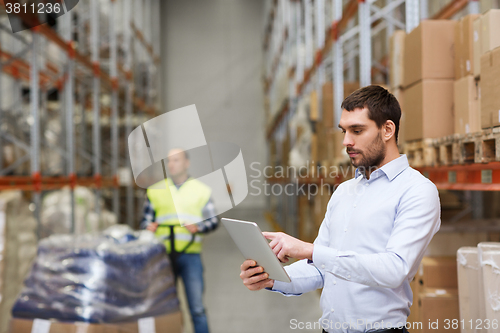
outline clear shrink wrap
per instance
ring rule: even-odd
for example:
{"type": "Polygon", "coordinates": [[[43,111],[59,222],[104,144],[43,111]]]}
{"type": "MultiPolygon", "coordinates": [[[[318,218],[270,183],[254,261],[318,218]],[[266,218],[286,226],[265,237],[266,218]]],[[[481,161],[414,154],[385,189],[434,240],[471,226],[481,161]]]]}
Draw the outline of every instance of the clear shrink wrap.
{"type": "Polygon", "coordinates": [[[475,326],[477,319],[481,318],[479,302],[480,302],[479,290],[480,286],[479,280],[480,274],[480,268],[478,256],[478,247],[460,247],[457,252],[458,287],[459,297],[460,319],[464,321],[468,325],[463,325],[462,329],[462,333],[469,333],[476,332],[475,326]],[[473,325],[469,323],[475,323],[473,325]]]}
{"type": "Polygon", "coordinates": [[[61,321],[77,321],[93,323],[116,323],[132,321],[140,318],[158,316],[177,311],[179,305],[171,266],[164,245],[155,238],[153,233],[146,231],[134,232],[125,225],[115,225],[98,234],[75,235],[53,235],[40,241],[37,258],[25,283],[25,287],[15,304],[12,312],[14,317],[25,318],[53,319],[61,321]]]}

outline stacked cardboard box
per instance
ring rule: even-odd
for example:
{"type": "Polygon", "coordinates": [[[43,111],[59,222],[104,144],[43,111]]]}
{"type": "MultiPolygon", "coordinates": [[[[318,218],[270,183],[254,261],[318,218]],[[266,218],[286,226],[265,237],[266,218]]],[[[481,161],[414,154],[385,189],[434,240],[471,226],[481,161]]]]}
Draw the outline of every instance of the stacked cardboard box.
{"type": "Polygon", "coordinates": [[[488,232],[441,232],[436,233],[427,248],[425,254],[427,256],[455,256],[458,250],[459,249],[464,246],[475,247],[478,243],[488,241],[488,232]]]}
{"type": "Polygon", "coordinates": [[[455,81],[469,75],[474,75],[475,70],[474,45],[474,30],[473,26],[474,22],[480,15],[476,14],[472,14],[464,17],[460,20],[458,22],[455,29],[455,81]]]}
{"type": "Polygon", "coordinates": [[[479,88],[479,81],[474,80],[474,73],[478,71],[474,51],[474,21],[481,16],[474,14],[466,16],[458,21],[455,30],[455,72],[454,95],[454,110],[455,114],[454,133],[463,134],[481,131],[481,120],[479,104],[480,91],[479,88]]]}
{"type": "Polygon", "coordinates": [[[406,33],[402,30],[398,30],[390,37],[389,52],[389,75],[390,87],[392,91],[403,88],[404,83],[404,52],[406,33]]]}
{"type": "Polygon", "coordinates": [[[492,9],[483,14],[480,19],[481,21],[481,54],[485,54],[485,53],[494,49],[500,46],[500,36],[497,31],[500,31],[500,9],[492,9]]]}
{"type": "Polygon", "coordinates": [[[462,134],[477,132],[481,130],[481,115],[479,105],[479,82],[474,79],[473,75],[467,75],[455,81],[454,86],[455,126],[455,133],[462,134]]]}
{"type": "MultiPolygon", "coordinates": [[[[336,106],[341,104],[342,101],[334,101],[333,82],[326,82],[322,88],[322,122],[326,128],[336,128],[338,124],[334,123],[334,110],[336,106]]],[[[344,98],[345,98],[355,91],[360,88],[359,82],[344,82],[344,98]]]]}
{"type": "Polygon", "coordinates": [[[312,219],[312,205],[310,200],[309,200],[307,195],[302,195],[298,197],[299,211],[299,221],[298,225],[299,237],[302,241],[310,242],[314,241],[317,231],[314,226],[312,219]]]}
{"type": "Polygon", "coordinates": [[[410,309],[411,313],[408,320],[411,329],[408,331],[421,333],[446,331],[449,332],[460,332],[460,329],[445,329],[446,319],[451,320],[458,320],[459,316],[458,291],[456,260],[455,257],[424,257],[421,263],[418,271],[411,285],[413,293],[413,304],[410,309]]]}
{"type": "Polygon", "coordinates": [[[473,43],[474,65],[474,75],[477,79],[481,78],[479,91],[480,103],[479,107],[481,114],[481,128],[488,128],[500,125],[500,88],[498,76],[500,72],[500,36],[497,31],[500,31],[500,10],[496,9],[492,9],[474,20],[473,27],[473,43]]]}
{"type": "Polygon", "coordinates": [[[480,61],[482,53],[481,54],[482,48],[481,41],[481,21],[480,17],[479,17],[474,20],[473,25],[473,74],[476,79],[479,79],[480,75],[480,67],[481,69],[480,61]]]}
{"type": "Polygon", "coordinates": [[[454,38],[456,21],[446,20],[424,20],[419,26],[406,36],[404,47],[404,78],[405,122],[404,133],[405,139],[409,141],[427,138],[436,138],[452,134],[454,130],[453,89],[453,80],[455,76],[454,63],[454,38]]]}
{"type": "Polygon", "coordinates": [[[406,34],[403,30],[398,30],[390,37],[389,50],[389,77],[391,93],[395,96],[399,103],[402,111],[399,127],[398,143],[401,150],[405,141],[404,128],[405,115],[403,106],[404,100],[403,88],[404,82],[404,49],[406,34]]]}
{"type": "Polygon", "coordinates": [[[500,47],[487,52],[481,56],[481,67],[480,71],[481,75],[481,128],[487,128],[500,125],[500,47]]]}
{"type": "MultiPolygon", "coordinates": [[[[311,91],[310,98],[309,119],[315,123],[314,132],[312,136],[311,149],[311,161],[324,167],[322,170],[328,170],[331,165],[338,163],[345,158],[345,149],[342,144],[343,138],[342,134],[334,123],[334,106],[342,103],[342,101],[336,102],[334,99],[333,86],[332,82],[327,82],[322,86],[321,103],[319,101],[318,95],[316,91],[311,91]],[[319,107],[321,104],[321,111],[319,107]]],[[[344,99],[360,87],[358,82],[346,82],[344,85],[344,99]]]]}

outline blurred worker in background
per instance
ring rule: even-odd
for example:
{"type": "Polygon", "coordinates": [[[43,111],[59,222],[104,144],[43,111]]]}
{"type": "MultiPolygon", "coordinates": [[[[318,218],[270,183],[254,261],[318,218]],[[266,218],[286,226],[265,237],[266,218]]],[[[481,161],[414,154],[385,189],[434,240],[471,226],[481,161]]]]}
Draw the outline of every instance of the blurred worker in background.
{"type": "Polygon", "coordinates": [[[204,287],[203,274],[203,268],[200,256],[202,248],[202,235],[216,229],[219,222],[211,196],[211,189],[201,182],[189,176],[188,169],[190,164],[188,155],[183,149],[172,149],[168,155],[168,169],[170,177],[166,181],[169,190],[148,188],[144,208],[144,216],[140,227],[152,231],[159,237],[163,239],[174,270],[175,277],[180,276],[183,281],[194,327],[196,333],[205,333],[209,331],[202,296],[204,287]]]}
{"type": "Polygon", "coordinates": [[[413,298],[409,283],[415,275],[427,247],[433,236],[440,229],[440,203],[436,186],[419,172],[410,167],[406,155],[399,155],[397,140],[401,112],[399,104],[395,97],[381,86],[371,85],[358,90],[346,98],[342,104],[343,110],[339,125],[344,133],[343,143],[356,170],[355,177],[339,185],[329,200],[327,211],[314,243],[307,243],[283,233],[264,233],[278,259],[286,262],[290,258],[302,259],[285,268],[291,279],[290,283],[272,280],[255,261],[247,260],[242,264],[240,277],[249,290],[257,290],[265,288],[287,295],[297,295],[323,287],[320,303],[323,313],[320,323],[325,332],[356,332],[401,333],[407,332],[405,325],[413,298]]]}

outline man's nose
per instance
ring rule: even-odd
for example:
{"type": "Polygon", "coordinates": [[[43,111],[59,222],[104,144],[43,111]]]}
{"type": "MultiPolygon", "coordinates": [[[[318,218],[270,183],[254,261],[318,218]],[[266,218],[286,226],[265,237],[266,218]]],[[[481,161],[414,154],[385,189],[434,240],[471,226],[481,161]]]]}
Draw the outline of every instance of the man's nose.
{"type": "Polygon", "coordinates": [[[348,146],[352,146],[354,143],[352,139],[351,134],[350,136],[347,132],[344,134],[343,145],[347,147],[348,146]]]}

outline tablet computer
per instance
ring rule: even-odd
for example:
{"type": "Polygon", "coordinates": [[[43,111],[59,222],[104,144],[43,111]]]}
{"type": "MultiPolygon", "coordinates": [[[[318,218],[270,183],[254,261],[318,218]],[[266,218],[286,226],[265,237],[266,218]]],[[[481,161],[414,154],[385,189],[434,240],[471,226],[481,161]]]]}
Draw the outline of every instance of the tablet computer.
{"type": "Polygon", "coordinates": [[[291,282],[290,278],[282,266],[280,262],[272,250],[267,240],[263,235],[257,223],[226,218],[222,218],[221,220],[233,240],[243,255],[245,259],[250,259],[256,261],[258,265],[264,268],[264,271],[268,273],[270,279],[286,282],[291,282]]]}

